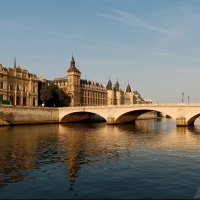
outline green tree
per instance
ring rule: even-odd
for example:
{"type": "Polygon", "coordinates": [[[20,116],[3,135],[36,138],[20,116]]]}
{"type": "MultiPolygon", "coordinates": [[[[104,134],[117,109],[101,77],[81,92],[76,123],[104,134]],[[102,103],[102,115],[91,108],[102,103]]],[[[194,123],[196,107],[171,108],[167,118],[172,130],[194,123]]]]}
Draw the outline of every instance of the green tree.
{"type": "Polygon", "coordinates": [[[54,83],[47,84],[49,83],[43,83],[40,90],[40,96],[41,102],[42,102],[48,107],[57,107],[66,106],[67,104],[67,96],[64,92],[64,91],[59,88],[58,86],[53,84],[54,83]]]}

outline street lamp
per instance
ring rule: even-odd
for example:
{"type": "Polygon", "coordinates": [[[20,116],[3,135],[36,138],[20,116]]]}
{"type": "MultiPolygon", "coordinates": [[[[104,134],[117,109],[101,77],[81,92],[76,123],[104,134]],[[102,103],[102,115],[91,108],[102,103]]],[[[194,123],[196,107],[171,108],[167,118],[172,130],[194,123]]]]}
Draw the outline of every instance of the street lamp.
{"type": "Polygon", "coordinates": [[[189,104],[189,99],[190,97],[188,95],[188,102],[189,104]]]}
{"type": "Polygon", "coordinates": [[[184,93],[182,93],[182,103],[184,103],[184,93]]]}

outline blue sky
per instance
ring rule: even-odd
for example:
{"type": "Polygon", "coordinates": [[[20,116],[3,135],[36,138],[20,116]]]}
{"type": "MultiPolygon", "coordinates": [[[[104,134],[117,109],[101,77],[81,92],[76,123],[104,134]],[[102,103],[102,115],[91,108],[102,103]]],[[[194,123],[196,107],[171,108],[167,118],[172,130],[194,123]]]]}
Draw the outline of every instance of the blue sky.
{"type": "Polygon", "coordinates": [[[18,65],[41,77],[48,79],[52,79],[65,76],[73,52],[77,65],[79,65],[82,73],[82,78],[99,81],[106,84],[110,75],[112,82],[116,81],[118,77],[121,88],[125,88],[129,82],[133,89],[139,91],[144,98],[151,98],[154,103],[177,103],[181,102],[182,92],[185,93],[185,102],[190,95],[190,102],[200,102],[200,0],[0,0],[0,63],[6,66],[12,67],[14,58],[16,55],[18,65]]]}

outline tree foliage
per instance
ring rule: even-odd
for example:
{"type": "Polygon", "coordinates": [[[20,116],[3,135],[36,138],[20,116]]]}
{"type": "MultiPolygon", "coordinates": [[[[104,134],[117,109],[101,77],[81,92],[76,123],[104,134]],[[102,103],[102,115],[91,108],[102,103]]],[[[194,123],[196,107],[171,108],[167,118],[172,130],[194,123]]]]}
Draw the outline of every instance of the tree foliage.
{"type": "Polygon", "coordinates": [[[43,83],[40,92],[40,97],[41,101],[46,105],[44,106],[51,107],[59,107],[66,106],[67,104],[67,96],[64,92],[64,91],[60,89],[57,85],[52,84],[54,83],[47,84],[49,83],[43,83]]]}

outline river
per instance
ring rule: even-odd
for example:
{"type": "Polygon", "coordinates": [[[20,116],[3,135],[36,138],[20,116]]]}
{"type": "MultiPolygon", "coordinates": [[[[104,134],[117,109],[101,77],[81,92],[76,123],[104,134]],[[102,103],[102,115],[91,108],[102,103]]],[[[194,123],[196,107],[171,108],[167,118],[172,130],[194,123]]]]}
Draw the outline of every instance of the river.
{"type": "Polygon", "coordinates": [[[124,125],[112,126],[105,123],[83,124],[55,124],[0,127],[0,198],[5,199],[9,198],[30,199],[44,198],[63,199],[142,199],[147,198],[156,199],[192,199],[200,183],[200,121],[197,120],[194,127],[176,127],[176,124],[170,119],[164,119],[160,120],[138,120],[135,125],[124,125]]]}

